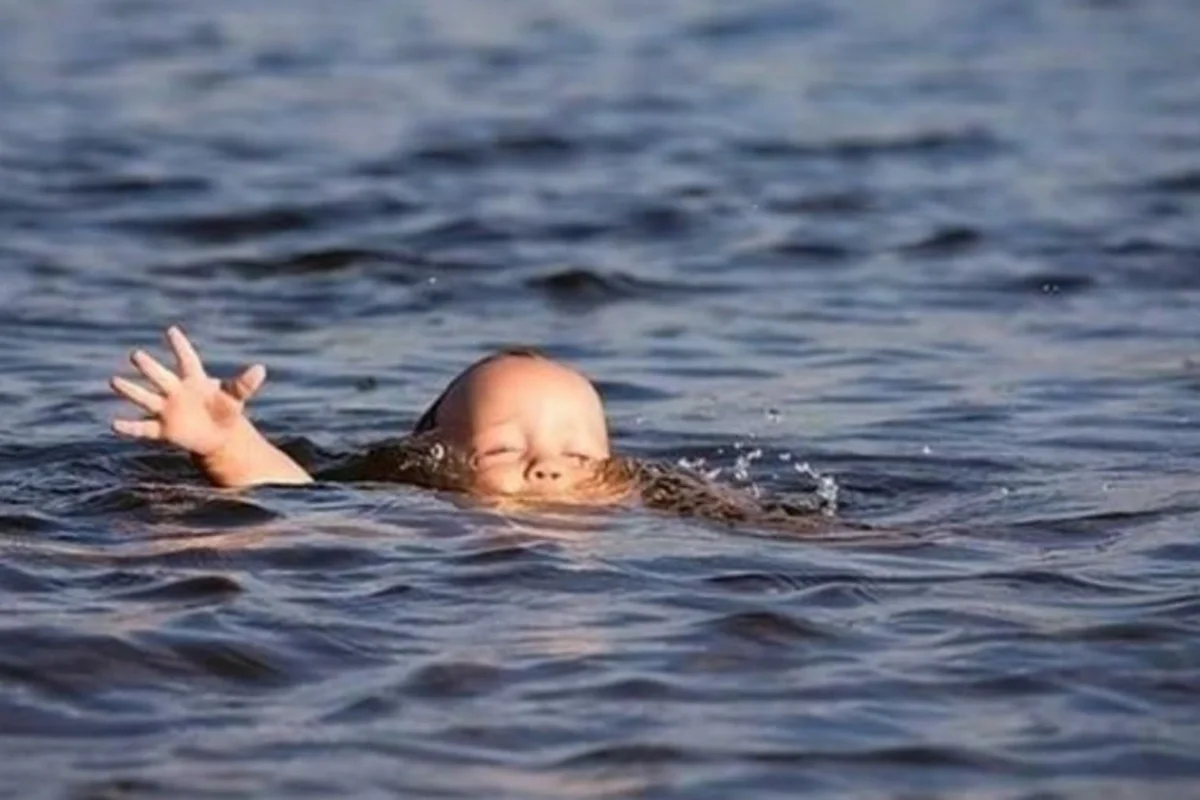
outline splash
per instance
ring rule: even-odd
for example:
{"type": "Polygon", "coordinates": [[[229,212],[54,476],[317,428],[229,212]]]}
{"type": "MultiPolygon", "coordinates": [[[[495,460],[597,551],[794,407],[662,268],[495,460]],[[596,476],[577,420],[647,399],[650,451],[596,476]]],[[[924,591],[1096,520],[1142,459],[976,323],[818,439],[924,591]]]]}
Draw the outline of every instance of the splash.
{"type": "Polygon", "coordinates": [[[833,476],[821,473],[814,468],[807,462],[793,464],[793,469],[800,474],[812,478],[816,483],[816,494],[821,503],[821,512],[828,515],[834,515],[838,509],[838,505],[840,488],[833,476]]]}

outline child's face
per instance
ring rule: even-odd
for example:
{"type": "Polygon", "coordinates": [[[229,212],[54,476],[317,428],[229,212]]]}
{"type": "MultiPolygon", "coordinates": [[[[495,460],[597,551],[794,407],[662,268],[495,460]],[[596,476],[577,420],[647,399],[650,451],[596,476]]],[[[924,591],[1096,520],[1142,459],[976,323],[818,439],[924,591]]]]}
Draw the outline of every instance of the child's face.
{"type": "Polygon", "coordinates": [[[591,383],[578,373],[547,359],[506,354],[473,367],[450,389],[437,409],[436,426],[443,437],[472,455],[474,490],[488,495],[516,495],[557,500],[583,499],[597,464],[610,456],[603,405],[591,383]]]}

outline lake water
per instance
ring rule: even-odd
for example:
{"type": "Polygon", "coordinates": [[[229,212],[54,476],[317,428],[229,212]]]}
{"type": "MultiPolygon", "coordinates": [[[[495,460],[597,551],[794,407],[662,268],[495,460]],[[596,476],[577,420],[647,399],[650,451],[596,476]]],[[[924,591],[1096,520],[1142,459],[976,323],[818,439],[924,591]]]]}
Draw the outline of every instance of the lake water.
{"type": "Polygon", "coordinates": [[[458,798],[1179,798],[1200,796],[1200,4],[1185,0],[1005,0],[484,2],[7,0],[0,5],[0,797],[22,798],[425,797],[458,798]],[[343,452],[404,431],[458,369],[499,344],[534,343],[586,370],[604,389],[617,446],[628,454],[689,464],[775,496],[837,490],[840,518],[881,527],[880,535],[779,535],[633,510],[575,518],[504,518],[419,489],[335,485],[229,494],[207,488],[183,457],[114,439],[106,425],[122,408],[105,386],[132,346],[155,345],[168,323],[183,323],[217,371],[262,359],[272,372],[253,413],[271,435],[343,452]]]}

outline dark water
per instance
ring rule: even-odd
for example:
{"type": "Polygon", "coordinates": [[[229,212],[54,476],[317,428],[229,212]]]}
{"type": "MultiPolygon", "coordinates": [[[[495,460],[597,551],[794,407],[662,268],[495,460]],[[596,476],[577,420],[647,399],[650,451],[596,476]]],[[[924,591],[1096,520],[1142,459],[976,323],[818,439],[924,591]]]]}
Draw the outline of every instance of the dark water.
{"type": "Polygon", "coordinates": [[[0,11],[0,796],[18,798],[277,797],[747,798],[752,797],[1200,797],[1200,7],[1189,0],[814,2],[341,2],[7,0],[0,11]],[[183,459],[112,439],[106,377],[169,322],[182,322],[218,368],[262,358],[272,377],[254,412],[270,433],[342,451],[403,431],[457,369],[497,344],[531,342],[579,365],[600,380],[624,452],[692,464],[778,495],[811,491],[815,473],[836,484],[842,517],[901,531],[887,537],[781,536],[629,511],[591,517],[502,518],[417,489],[344,486],[222,494],[204,487],[183,459]]]}

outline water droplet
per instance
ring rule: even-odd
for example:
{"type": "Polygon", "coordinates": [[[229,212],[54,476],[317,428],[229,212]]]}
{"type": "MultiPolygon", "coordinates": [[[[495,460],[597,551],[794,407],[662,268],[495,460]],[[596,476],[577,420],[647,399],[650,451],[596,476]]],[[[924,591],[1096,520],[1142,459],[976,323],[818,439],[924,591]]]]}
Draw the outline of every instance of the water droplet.
{"type": "Polygon", "coordinates": [[[733,476],[737,481],[744,482],[751,482],[750,467],[756,460],[761,458],[763,452],[760,447],[741,453],[735,461],[733,469],[733,476]]]}
{"type": "Polygon", "coordinates": [[[821,503],[821,508],[824,513],[831,515],[835,513],[838,507],[840,488],[833,476],[823,475],[806,462],[792,465],[796,472],[812,478],[817,482],[816,494],[821,503]]]}

